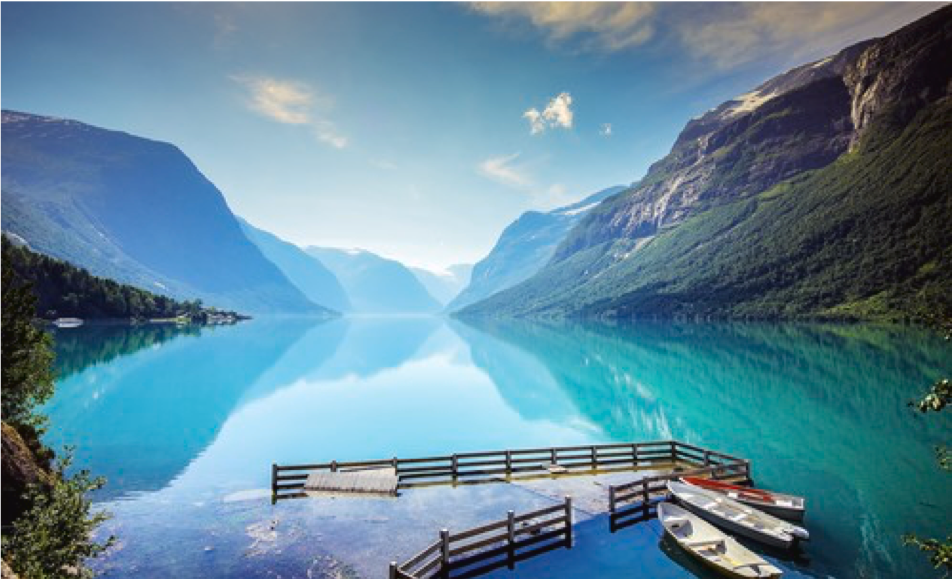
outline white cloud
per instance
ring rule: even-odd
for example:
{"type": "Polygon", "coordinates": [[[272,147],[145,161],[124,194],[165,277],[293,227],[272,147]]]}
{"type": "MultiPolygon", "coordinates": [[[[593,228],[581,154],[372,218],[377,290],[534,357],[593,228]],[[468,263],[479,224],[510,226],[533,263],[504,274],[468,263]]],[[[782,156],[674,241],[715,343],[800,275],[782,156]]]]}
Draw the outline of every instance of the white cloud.
{"type": "Polygon", "coordinates": [[[936,4],[845,2],[788,2],[752,3],[725,3],[697,13],[693,17],[683,18],[677,30],[681,43],[689,52],[724,69],[762,58],[766,54],[788,54],[796,60],[832,53],[848,44],[888,32],[936,8],[936,4]]]}
{"type": "Polygon", "coordinates": [[[330,99],[319,94],[304,82],[282,80],[261,76],[237,75],[230,77],[246,89],[248,99],[246,103],[250,109],[274,121],[285,124],[310,126],[317,139],[338,149],[348,146],[348,139],[339,132],[333,122],[319,115],[315,109],[322,108],[329,108],[331,104],[330,99]]]}
{"type": "Polygon", "coordinates": [[[507,186],[520,189],[524,189],[532,186],[532,180],[526,172],[524,167],[516,162],[522,153],[518,152],[507,156],[491,157],[481,162],[477,167],[479,173],[491,179],[507,186]]]}
{"type": "Polygon", "coordinates": [[[752,2],[671,3],[524,2],[477,2],[471,6],[477,13],[509,22],[527,22],[544,33],[550,45],[608,52],[630,49],[652,43],[659,46],[674,42],[698,61],[722,69],[727,69],[769,57],[783,57],[793,63],[822,57],[858,41],[886,34],[939,8],[941,4],[925,2],[752,2]]]}
{"type": "Polygon", "coordinates": [[[606,137],[610,137],[613,133],[612,123],[606,123],[601,126],[599,131],[600,135],[606,137]]]}
{"type": "Polygon", "coordinates": [[[573,124],[574,113],[571,109],[573,100],[569,92],[563,92],[551,99],[542,112],[533,107],[524,112],[522,116],[529,121],[531,134],[538,134],[543,132],[548,128],[560,128],[570,129],[573,124]]]}
{"type": "Polygon", "coordinates": [[[547,33],[550,42],[557,43],[576,37],[583,37],[583,44],[590,48],[616,50],[639,45],[650,39],[654,31],[650,17],[656,8],[652,3],[640,2],[477,2],[472,5],[474,10],[487,15],[513,19],[523,19],[547,33]]]}
{"type": "Polygon", "coordinates": [[[323,120],[314,121],[315,133],[320,140],[338,149],[343,149],[348,145],[349,140],[338,132],[334,124],[329,121],[323,120]]]}

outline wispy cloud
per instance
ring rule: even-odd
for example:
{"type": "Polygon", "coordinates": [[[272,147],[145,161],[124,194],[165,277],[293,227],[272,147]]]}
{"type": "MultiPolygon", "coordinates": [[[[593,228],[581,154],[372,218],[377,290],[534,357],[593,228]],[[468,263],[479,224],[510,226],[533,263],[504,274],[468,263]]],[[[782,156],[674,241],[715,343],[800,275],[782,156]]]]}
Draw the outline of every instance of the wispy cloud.
{"type": "Polygon", "coordinates": [[[602,124],[599,130],[599,134],[605,137],[610,137],[613,133],[613,128],[611,123],[602,124]]]}
{"type": "Polygon", "coordinates": [[[677,30],[680,41],[690,53],[723,69],[762,58],[766,54],[789,54],[795,58],[803,56],[813,57],[832,52],[849,43],[879,35],[892,30],[936,8],[936,4],[908,3],[819,2],[775,2],[767,3],[751,2],[747,3],[724,3],[696,13],[692,17],[682,18],[677,30]]]}
{"type": "Polygon", "coordinates": [[[478,2],[471,5],[476,13],[510,22],[524,22],[542,31],[550,45],[605,52],[633,49],[649,43],[661,45],[672,42],[700,62],[727,69],[769,56],[800,60],[819,57],[855,42],[887,33],[938,8],[940,4],[923,2],[789,2],[629,3],[574,2],[568,3],[478,2]]]}
{"type": "Polygon", "coordinates": [[[617,50],[639,45],[650,39],[654,31],[650,16],[655,10],[654,4],[643,2],[476,2],[472,6],[477,12],[502,18],[527,20],[547,34],[550,41],[556,43],[579,38],[585,47],[612,50],[617,50]]]}
{"type": "Polygon", "coordinates": [[[524,166],[516,162],[522,154],[518,152],[505,156],[491,157],[479,163],[476,169],[480,174],[504,185],[519,189],[524,189],[532,186],[533,183],[524,166]]]}
{"type": "Polygon", "coordinates": [[[524,112],[522,116],[529,121],[531,134],[538,134],[543,132],[548,128],[560,128],[570,129],[573,124],[574,113],[571,108],[573,100],[569,92],[563,92],[551,99],[542,112],[533,107],[524,112]]]}
{"type": "Polygon", "coordinates": [[[318,115],[317,108],[328,108],[332,102],[327,96],[317,94],[315,90],[305,83],[297,81],[282,80],[263,76],[235,75],[230,78],[245,88],[247,93],[247,104],[250,109],[278,123],[310,126],[316,138],[340,150],[348,145],[348,139],[339,132],[333,122],[318,115]]]}

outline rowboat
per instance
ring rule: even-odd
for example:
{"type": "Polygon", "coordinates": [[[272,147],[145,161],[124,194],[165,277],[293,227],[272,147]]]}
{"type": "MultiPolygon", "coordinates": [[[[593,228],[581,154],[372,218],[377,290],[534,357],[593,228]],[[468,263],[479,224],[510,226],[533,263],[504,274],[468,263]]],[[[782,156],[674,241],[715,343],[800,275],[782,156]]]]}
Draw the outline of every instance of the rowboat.
{"type": "Polygon", "coordinates": [[[801,497],[741,486],[704,478],[687,476],[680,479],[684,483],[722,494],[738,502],[743,503],[765,512],[784,519],[794,521],[802,521],[805,513],[805,500],[801,497]]]}
{"type": "Polygon", "coordinates": [[[658,505],[657,510],[659,519],[667,534],[677,542],[684,550],[704,564],[726,576],[746,579],[757,578],[781,578],[782,571],[713,526],[682,508],[672,503],[665,502],[658,505]]]}
{"type": "Polygon", "coordinates": [[[727,530],[765,544],[783,549],[789,549],[799,540],[808,540],[809,534],[805,529],[767,514],[715,492],[670,480],[667,484],[668,489],[680,504],[697,515],[718,526],[727,530]]]}

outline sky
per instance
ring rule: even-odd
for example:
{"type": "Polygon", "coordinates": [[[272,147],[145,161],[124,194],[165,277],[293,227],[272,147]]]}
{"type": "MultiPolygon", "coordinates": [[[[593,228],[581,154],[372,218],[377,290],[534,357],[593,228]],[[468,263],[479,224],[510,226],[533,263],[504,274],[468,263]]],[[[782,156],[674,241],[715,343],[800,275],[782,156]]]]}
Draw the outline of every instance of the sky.
{"type": "Polygon", "coordinates": [[[503,228],[526,210],[550,210],[611,186],[634,182],[667,153],[686,121],[794,66],[822,58],[857,41],[887,33],[938,8],[940,4],[906,3],[413,3],[1,3],[0,98],[3,108],[72,119],[176,144],[222,192],[233,212],[295,244],[366,249],[414,266],[440,270],[457,263],[475,263],[490,251],[503,228]]]}

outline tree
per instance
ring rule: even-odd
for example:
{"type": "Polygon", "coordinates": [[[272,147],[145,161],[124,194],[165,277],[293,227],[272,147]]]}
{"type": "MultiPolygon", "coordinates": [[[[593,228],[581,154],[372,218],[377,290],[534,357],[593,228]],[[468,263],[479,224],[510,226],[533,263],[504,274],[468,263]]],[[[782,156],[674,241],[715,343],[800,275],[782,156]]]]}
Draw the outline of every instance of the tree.
{"type": "MultiPolygon", "coordinates": [[[[945,577],[949,576],[952,571],[952,533],[943,541],[934,538],[922,539],[914,534],[903,535],[903,540],[906,545],[916,546],[922,551],[928,553],[930,561],[936,569],[945,568],[945,577]]],[[[929,390],[920,400],[908,403],[921,413],[940,412],[952,403],[952,383],[947,377],[936,381],[929,390]]],[[[936,457],[940,468],[952,472],[952,453],[946,445],[936,446],[936,457]]],[[[952,340],[952,316],[944,315],[937,321],[932,323],[944,331],[946,341],[952,340]]]]}
{"type": "MultiPolygon", "coordinates": [[[[9,480],[5,469],[5,494],[8,482],[14,492],[25,499],[27,509],[13,521],[12,528],[3,527],[3,557],[20,576],[39,579],[49,577],[92,576],[83,566],[85,559],[96,556],[109,545],[112,539],[101,545],[92,540],[91,531],[107,517],[102,513],[90,514],[91,502],[86,493],[102,487],[103,479],[92,479],[85,470],[71,477],[66,472],[71,456],[67,450],[66,457],[59,461],[43,484],[31,484],[28,478],[9,480]]],[[[35,323],[37,300],[31,283],[20,283],[7,252],[8,246],[5,238],[2,265],[2,369],[2,409],[4,424],[4,448],[7,448],[7,425],[16,430],[34,456],[23,459],[35,462],[35,467],[43,471],[48,469],[53,452],[41,444],[40,436],[45,419],[36,413],[36,407],[51,397],[54,392],[52,338],[35,323]]]]}
{"type": "Polygon", "coordinates": [[[104,478],[91,478],[89,472],[84,470],[70,477],[65,474],[71,459],[71,451],[67,449],[65,457],[59,461],[54,471],[52,488],[32,486],[26,495],[32,506],[13,523],[13,533],[3,538],[4,558],[20,576],[32,579],[59,577],[93,577],[92,572],[83,566],[85,560],[99,555],[115,541],[111,535],[104,543],[97,543],[92,538],[92,533],[96,527],[108,518],[108,514],[101,512],[90,514],[92,504],[87,495],[91,491],[101,488],[104,483],[104,478]]]}
{"type": "Polygon", "coordinates": [[[4,259],[2,265],[2,367],[2,407],[3,419],[15,427],[40,427],[43,419],[32,412],[34,408],[47,400],[53,393],[54,384],[52,367],[53,355],[50,335],[34,324],[36,300],[30,284],[18,283],[9,260],[4,259]]]}

